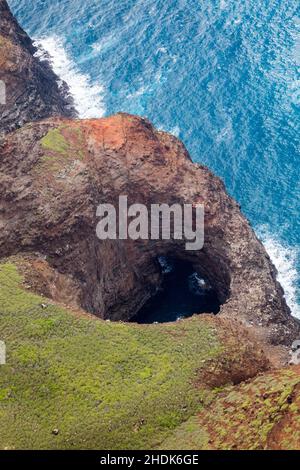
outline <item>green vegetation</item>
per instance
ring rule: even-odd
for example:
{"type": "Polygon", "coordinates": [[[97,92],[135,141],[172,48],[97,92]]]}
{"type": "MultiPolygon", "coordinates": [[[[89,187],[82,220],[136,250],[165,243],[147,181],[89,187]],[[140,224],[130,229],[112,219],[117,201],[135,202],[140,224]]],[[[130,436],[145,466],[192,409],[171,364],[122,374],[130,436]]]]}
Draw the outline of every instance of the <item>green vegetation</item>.
{"type": "Polygon", "coordinates": [[[178,427],[174,433],[161,445],[161,449],[188,449],[193,450],[210,448],[227,450],[232,449],[299,449],[300,432],[296,431],[300,428],[300,396],[299,392],[300,380],[299,371],[295,369],[284,369],[259,376],[250,382],[241,385],[237,387],[231,387],[214,400],[212,404],[200,412],[198,416],[190,418],[187,422],[178,427]]]}
{"type": "Polygon", "coordinates": [[[133,449],[155,447],[177,426],[199,410],[202,404],[210,400],[212,393],[195,386],[198,369],[204,366],[204,360],[216,358],[222,351],[213,322],[195,317],[188,321],[174,324],[145,326],[139,325],[107,322],[85,317],[53,304],[42,307],[46,300],[23,289],[22,279],[13,263],[0,264],[0,323],[1,339],[7,343],[7,364],[0,367],[0,448],[70,448],[133,449]],[[58,436],[53,434],[54,428],[59,430],[58,436]]]}
{"type": "Polygon", "coordinates": [[[84,136],[80,127],[62,125],[57,128],[49,130],[47,134],[41,139],[40,144],[44,154],[41,158],[37,168],[39,173],[47,171],[48,172],[55,173],[66,168],[66,164],[68,165],[77,160],[83,160],[85,147],[84,136]]]}
{"type": "MultiPolygon", "coordinates": [[[[247,361],[260,361],[261,356],[250,352],[247,341],[238,334],[224,332],[225,323],[212,316],[195,316],[190,319],[172,324],[146,325],[107,322],[64,308],[28,291],[18,270],[21,261],[14,258],[0,265],[0,339],[7,343],[7,364],[0,367],[0,449],[148,449],[160,447],[164,449],[251,448],[267,448],[274,424],[279,423],[288,412],[298,428],[300,397],[294,400],[295,388],[300,382],[299,374],[290,369],[269,373],[238,386],[224,388],[229,379],[228,370],[234,375],[247,366],[247,361]]],[[[286,447],[297,447],[288,434],[281,434],[286,447]]]]}
{"type": "Polygon", "coordinates": [[[48,132],[41,140],[41,144],[44,149],[47,149],[60,154],[65,155],[67,156],[69,149],[70,145],[69,143],[64,137],[61,132],[60,128],[56,129],[53,129],[48,132]]]}

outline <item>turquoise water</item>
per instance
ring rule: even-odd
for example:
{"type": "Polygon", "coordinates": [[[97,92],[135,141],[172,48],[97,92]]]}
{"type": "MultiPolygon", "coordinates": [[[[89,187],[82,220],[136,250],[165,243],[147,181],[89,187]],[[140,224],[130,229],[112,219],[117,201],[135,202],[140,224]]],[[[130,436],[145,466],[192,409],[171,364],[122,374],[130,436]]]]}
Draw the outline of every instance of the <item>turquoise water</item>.
{"type": "Polygon", "coordinates": [[[82,117],[94,117],[113,113],[121,110],[146,116],[158,127],[173,133],[182,139],[194,160],[206,164],[225,181],[229,192],[240,202],[243,210],[262,239],[279,271],[279,277],[294,315],[300,316],[299,301],[299,276],[300,268],[298,252],[300,237],[299,223],[300,177],[299,153],[300,55],[300,14],[298,1],[260,0],[215,0],[120,0],[10,0],[9,4],[23,26],[51,54],[54,68],[69,84],[82,117]]]}

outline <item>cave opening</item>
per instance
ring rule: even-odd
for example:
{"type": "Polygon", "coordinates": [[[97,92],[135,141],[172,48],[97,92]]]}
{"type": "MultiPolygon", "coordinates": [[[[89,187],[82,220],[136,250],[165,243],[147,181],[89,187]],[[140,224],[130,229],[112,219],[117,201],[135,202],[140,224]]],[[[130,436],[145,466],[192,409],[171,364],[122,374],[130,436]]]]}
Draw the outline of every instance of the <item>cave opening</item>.
{"type": "Polygon", "coordinates": [[[215,314],[219,313],[221,305],[216,291],[207,280],[202,277],[194,268],[191,262],[178,259],[159,257],[158,260],[162,276],[162,283],[156,292],[130,321],[135,323],[146,324],[171,322],[190,317],[195,314],[208,313],[215,314]]]}

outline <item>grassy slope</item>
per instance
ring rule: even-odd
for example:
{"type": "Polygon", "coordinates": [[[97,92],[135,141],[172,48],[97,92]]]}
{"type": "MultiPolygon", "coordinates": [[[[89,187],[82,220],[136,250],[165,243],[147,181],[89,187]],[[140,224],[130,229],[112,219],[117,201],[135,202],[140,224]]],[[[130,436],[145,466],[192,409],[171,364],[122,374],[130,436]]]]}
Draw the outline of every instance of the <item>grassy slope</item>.
{"type": "Polygon", "coordinates": [[[43,298],[24,290],[16,267],[10,263],[0,265],[0,339],[6,342],[8,356],[6,365],[0,367],[0,448],[91,448],[112,449],[151,448],[156,446],[177,426],[201,409],[202,403],[210,400],[213,393],[195,386],[198,369],[205,367],[205,360],[219,357],[223,352],[213,320],[197,317],[176,324],[147,326],[105,322],[78,315],[53,304],[42,309],[43,298]],[[55,436],[52,431],[59,428],[59,434],[55,436]]]}
{"type": "Polygon", "coordinates": [[[14,259],[0,265],[0,339],[6,342],[8,356],[6,365],[0,367],[0,448],[44,448],[143,449],[156,448],[169,449],[292,448],[300,448],[300,376],[300,368],[270,372],[241,385],[221,389],[213,388],[230,382],[237,383],[266,369],[265,357],[258,347],[250,344],[243,332],[213,316],[195,316],[188,320],[171,324],[145,325],[106,322],[59,306],[27,290],[15,264],[21,263],[14,259]],[[53,434],[54,428],[59,430],[58,436],[53,434]]]}
{"type": "Polygon", "coordinates": [[[169,437],[161,446],[162,449],[185,449],[196,450],[205,448],[226,450],[233,449],[300,449],[300,368],[287,368],[262,375],[253,380],[236,387],[232,387],[225,391],[206,409],[202,410],[199,415],[194,416],[177,428],[173,435],[169,437]]]}

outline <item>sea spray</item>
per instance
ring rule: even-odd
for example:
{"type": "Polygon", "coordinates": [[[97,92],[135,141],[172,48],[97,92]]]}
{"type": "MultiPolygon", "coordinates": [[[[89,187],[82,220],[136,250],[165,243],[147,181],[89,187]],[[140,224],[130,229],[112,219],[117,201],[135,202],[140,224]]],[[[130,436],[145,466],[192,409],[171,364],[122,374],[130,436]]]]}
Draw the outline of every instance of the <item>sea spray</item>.
{"type": "Polygon", "coordinates": [[[297,270],[297,262],[299,255],[299,250],[295,247],[287,246],[276,236],[272,235],[267,227],[262,226],[258,228],[257,233],[259,237],[262,241],[270,257],[278,272],[277,278],[284,290],[286,301],[291,310],[293,316],[300,319],[299,290],[298,286],[299,284],[299,274],[297,270]]]}
{"type": "Polygon", "coordinates": [[[48,60],[54,71],[59,77],[62,80],[68,84],[71,96],[73,96],[74,102],[80,118],[97,118],[102,117],[105,113],[105,109],[103,100],[104,88],[101,84],[92,84],[90,77],[86,74],[81,73],[78,67],[65,47],[63,39],[55,35],[36,39],[34,45],[38,48],[36,55],[41,60],[48,60]]]}

